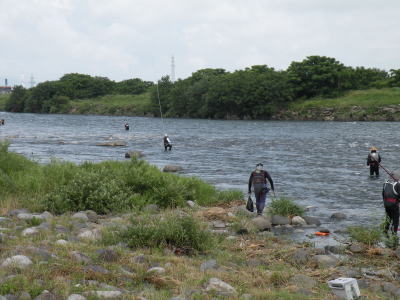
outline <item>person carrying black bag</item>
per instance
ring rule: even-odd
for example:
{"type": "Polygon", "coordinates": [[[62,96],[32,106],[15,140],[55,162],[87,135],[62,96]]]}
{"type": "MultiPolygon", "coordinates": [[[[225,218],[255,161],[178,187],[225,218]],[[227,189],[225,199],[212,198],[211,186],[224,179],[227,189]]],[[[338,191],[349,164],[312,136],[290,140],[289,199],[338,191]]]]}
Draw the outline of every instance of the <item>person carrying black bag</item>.
{"type": "Polygon", "coordinates": [[[251,188],[253,185],[256,202],[257,215],[262,215],[265,206],[267,193],[269,192],[269,188],[267,186],[267,179],[269,182],[272,190],[274,193],[274,186],[273,181],[271,177],[267,171],[263,170],[263,163],[258,163],[255,170],[251,173],[248,184],[248,193],[249,199],[251,194],[251,188]]]}

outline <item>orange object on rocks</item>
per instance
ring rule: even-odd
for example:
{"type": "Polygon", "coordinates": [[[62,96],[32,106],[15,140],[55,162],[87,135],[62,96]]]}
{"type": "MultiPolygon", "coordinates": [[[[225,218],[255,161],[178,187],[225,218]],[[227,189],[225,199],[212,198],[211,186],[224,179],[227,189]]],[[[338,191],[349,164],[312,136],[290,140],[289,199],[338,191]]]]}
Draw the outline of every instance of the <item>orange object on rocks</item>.
{"type": "Polygon", "coordinates": [[[320,236],[327,236],[331,233],[323,232],[318,232],[320,231],[316,232],[315,231],[315,235],[320,236]]]}

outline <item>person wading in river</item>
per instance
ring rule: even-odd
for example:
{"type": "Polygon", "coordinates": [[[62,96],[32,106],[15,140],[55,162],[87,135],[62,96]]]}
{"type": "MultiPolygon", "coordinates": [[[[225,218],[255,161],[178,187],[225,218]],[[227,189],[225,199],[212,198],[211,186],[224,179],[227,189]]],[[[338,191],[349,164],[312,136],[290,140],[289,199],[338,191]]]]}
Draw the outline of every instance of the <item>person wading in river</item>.
{"type": "Polygon", "coordinates": [[[367,161],[367,166],[371,167],[370,168],[370,176],[374,176],[374,172],[378,178],[379,174],[379,163],[381,162],[381,158],[378,152],[376,151],[379,150],[375,147],[371,147],[370,149],[370,153],[368,154],[367,161]]]}
{"type": "Polygon", "coordinates": [[[165,150],[166,152],[169,147],[169,150],[173,149],[172,148],[172,144],[167,134],[165,134],[163,139],[165,150]]]}
{"type": "Polygon", "coordinates": [[[273,181],[271,177],[267,171],[263,170],[263,163],[258,163],[255,170],[251,173],[248,184],[248,193],[250,197],[251,192],[251,188],[253,185],[256,201],[257,215],[262,215],[265,206],[267,193],[269,192],[267,185],[267,178],[269,182],[273,192],[274,190],[274,186],[273,181]]]}
{"type": "Polygon", "coordinates": [[[388,180],[384,183],[382,193],[383,201],[387,218],[385,225],[385,233],[387,236],[390,228],[392,234],[397,237],[397,232],[399,224],[399,209],[400,191],[399,174],[395,174],[391,175],[392,180],[390,181],[388,180]]]}

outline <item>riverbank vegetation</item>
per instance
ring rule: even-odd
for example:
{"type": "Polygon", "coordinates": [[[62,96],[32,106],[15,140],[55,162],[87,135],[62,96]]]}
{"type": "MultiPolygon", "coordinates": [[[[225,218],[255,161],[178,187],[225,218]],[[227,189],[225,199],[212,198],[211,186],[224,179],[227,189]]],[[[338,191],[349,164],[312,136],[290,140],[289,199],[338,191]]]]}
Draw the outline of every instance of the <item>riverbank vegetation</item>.
{"type": "Polygon", "coordinates": [[[91,210],[101,213],[131,210],[142,207],[148,204],[155,204],[163,208],[182,206],[189,200],[195,201],[201,205],[208,205],[242,199],[242,193],[238,191],[218,191],[212,186],[194,177],[189,178],[163,172],[144,161],[133,159],[128,162],[109,161],[100,163],[86,163],[79,165],[67,162],[54,161],[46,165],[39,164],[17,154],[8,152],[8,143],[0,143],[0,195],[3,202],[2,207],[16,205],[26,207],[32,210],[46,210],[60,214],[68,211],[91,210]]]}
{"type": "Polygon", "coordinates": [[[0,111],[4,111],[5,109],[6,103],[8,100],[10,95],[8,94],[0,94],[0,111]]]}
{"type": "MultiPolygon", "coordinates": [[[[182,117],[224,119],[301,119],[303,112],[298,115],[298,109],[313,106],[335,106],[333,99],[339,99],[339,106],[344,112],[338,118],[357,118],[365,118],[374,107],[387,105],[381,98],[379,91],[384,88],[383,94],[393,92],[392,88],[400,87],[400,70],[390,70],[389,72],[375,68],[354,67],[346,66],[333,58],[322,56],[310,56],[300,62],[292,62],[286,70],[276,70],[266,65],[258,65],[231,72],[221,69],[204,69],[194,72],[190,77],[172,82],[168,76],[162,77],[157,85],[137,78],[118,82],[102,77],[93,77],[81,74],[66,74],[58,80],[41,83],[30,89],[16,86],[5,104],[5,110],[15,112],[57,113],[115,114],[160,116],[159,101],[161,102],[163,112],[166,117],[182,117]],[[359,106],[360,101],[369,107],[360,114],[351,106],[359,106]],[[371,101],[363,101],[371,97],[371,101]],[[361,93],[359,98],[356,93],[361,93]]],[[[395,98],[391,103],[400,104],[400,99],[394,91],[395,98]]],[[[308,112],[306,116],[315,117],[308,112]]]]}

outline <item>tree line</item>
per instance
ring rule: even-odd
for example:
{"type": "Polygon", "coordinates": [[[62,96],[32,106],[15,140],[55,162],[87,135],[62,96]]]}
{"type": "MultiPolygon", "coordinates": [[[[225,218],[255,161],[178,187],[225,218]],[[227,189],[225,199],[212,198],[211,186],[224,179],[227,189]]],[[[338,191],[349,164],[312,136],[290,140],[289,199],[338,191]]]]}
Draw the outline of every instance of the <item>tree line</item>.
{"type": "Polygon", "coordinates": [[[35,112],[48,113],[57,112],[72,99],[85,99],[112,94],[138,94],[149,92],[154,109],[151,113],[159,116],[158,105],[161,101],[163,113],[168,117],[214,118],[223,119],[229,118],[250,119],[268,119],[277,111],[284,108],[292,101],[317,97],[328,98],[337,97],[350,90],[361,89],[393,87],[400,87],[400,69],[387,71],[376,68],[354,67],[346,66],[334,58],[323,56],[310,56],[300,62],[292,62],[286,70],[276,70],[266,65],[258,65],[232,72],[221,69],[202,69],[195,72],[189,77],[172,82],[168,76],[162,77],[157,84],[136,78],[119,82],[115,82],[103,77],[93,77],[81,74],[66,74],[57,81],[49,81],[42,83],[31,89],[25,89],[21,87],[15,87],[6,105],[6,111],[23,112],[35,112]]]}

